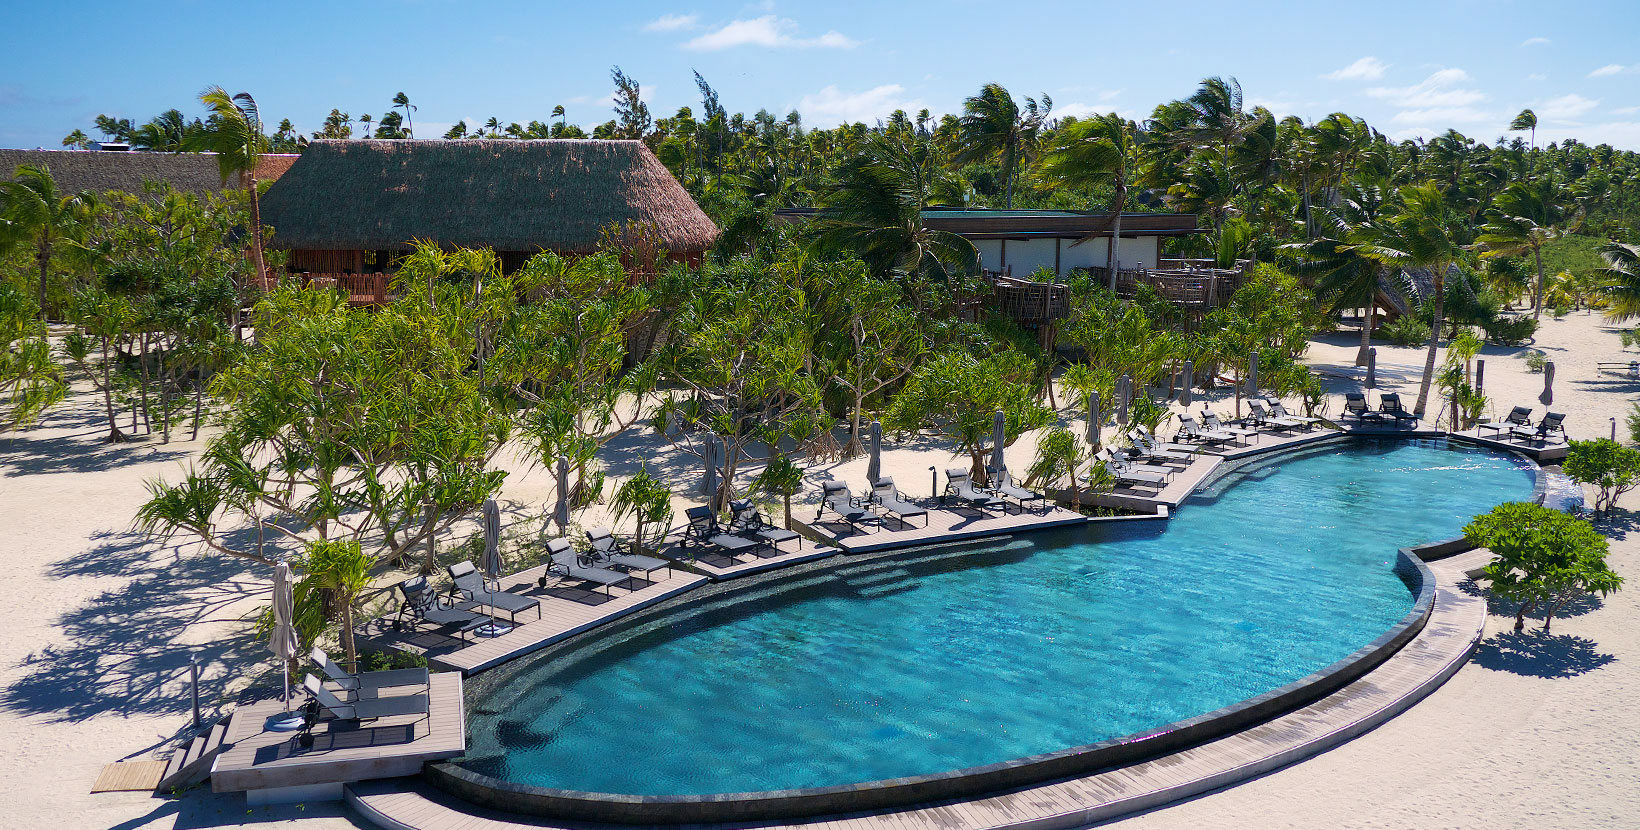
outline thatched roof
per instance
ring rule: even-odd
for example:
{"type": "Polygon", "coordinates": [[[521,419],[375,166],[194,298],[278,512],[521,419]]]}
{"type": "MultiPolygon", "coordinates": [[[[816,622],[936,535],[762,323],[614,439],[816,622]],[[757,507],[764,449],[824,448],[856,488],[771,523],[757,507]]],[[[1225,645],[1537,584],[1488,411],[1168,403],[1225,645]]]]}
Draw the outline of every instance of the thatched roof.
{"type": "Polygon", "coordinates": [[[452,246],[490,247],[500,251],[552,250],[564,253],[595,252],[604,227],[651,223],[668,252],[699,252],[710,246],[718,229],[645,145],[637,141],[565,140],[321,140],[312,142],[291,170],[265,194],[261,205],[263,223],[273,228],[275,246],[293,249],[404,250],[417,238],[452,246]]]}
{"type": "MultiPolygon", "coordinates": [[[[98,194],[113,191],[141,194],[146,181],[165,182],[182,192],[198,195],[241,187],[236,176],[224,184],[215,153],[177,153],[134,151],[27,150],[0,150],[0,179],[10,179],[19,165],[45,166],[50,171],[60,191],[69,193],[87,190],[98,194]]],[[[263,155],[258,166],[258,179],[265,181],[276,179],[288,169],[297,157],[293,155],[263,155]]]]}

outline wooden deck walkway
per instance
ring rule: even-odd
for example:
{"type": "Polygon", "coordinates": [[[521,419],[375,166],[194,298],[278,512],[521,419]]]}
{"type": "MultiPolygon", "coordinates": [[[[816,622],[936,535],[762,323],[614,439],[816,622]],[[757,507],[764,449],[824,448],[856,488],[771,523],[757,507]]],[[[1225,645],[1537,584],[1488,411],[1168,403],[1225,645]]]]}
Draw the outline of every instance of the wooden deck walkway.
{"type": "Polygon", "coordinates": [[[825,521],[804,521],[804,527],[814,534],[826,539],[845,553],[859,553],[1004,535],[1086,523],[1086,517],[1076,512],[1052,506],[1047,509],[1027,508],[1018,513],[1012,507],[1005,514],[930,506],[925,524],[918,518],[904,525],[890,518],[883,525],[854,532],[841,523],[825,521]]]}
{"type": "MultiPolygon", "coordinates": [[[[1466,572],[1485,564],[1489,554],[1481,550],[1432,564],[1437,591],[1433,614],[1422,632],[1392,657],[1365,676],[1320,701],[1247,730],[1172,755],[1123,768],[966,801],[925,804],[904,809],[802,820],[785,826],[815,830],[947,830],[951,828],[1072,828],[1159,806],[1252,778],[1327,750],[1377,726],[1431,693],[1463,665],[1479,640],[1487,614],[1484,600],[1459,588],[1466,572]]],[[[345,798],[363,817],[383,827],[428,830],[519,830],[526,828],[577,828],[576,824],[506,814],[478,807],[435,790],[418,778],[350,784],[345,798]]],[[[759,827],[776,827],[779,823],[759,822],[759,827]]]]}
{"type": "Polygon", "coordinates": [[[838,554],[839,549],[833,545],[819,544],[807,539],[798,539],[795,548],[790,546],[795,543],[789,540],[776,556],[763,556],[746,554],[739,557],[731,557],[699,551],[697,559],[687,562],[687,567],[705,574],[716,582],[828,557],[838,554]]]}
{"type": "Polygon", "coordinates": [[[1569,443],[1564,440],[1550,443],[1540,447],[1530,442],[1525,443],[1503,439],[1497,431],[1477,427],[1453,434],[1465,440],[1495,449],[1510,450],[1524,454],[1542,464],[1557,463],[1565,459],[1569,450],[1569,443]]]}
{"type": "MultiPolygon", "coordinates": [[[[543,565],[501,578],[502,589],[541,600],[541,616],[536,620],[532,611],[520,612],[517,627],[497,637],[481,637],[470,634],[466,640],[418,631],[397,632],[383,626],[355,635],[375,648],[405,650],[425,655],[431,664],[440,668],[470,674],[493,667],[706,583],[709,578],[677,568],[653,574],[655,581],[630,592],[616,586],[608,596],[602,591],[550,583],[543,589],[536,582],[546,570],[543,565]]],[[[635,586],[644,582],[643,578],[636,578],[635,586]]]]}
{"type": "Polygon", "coordinates": [[[1200,485],[1225,462],[1323,441],[1340,435],[1339,431],[1326,428],[1317,428],[1307,432],[1300,431],[1286,432],[1263,431],[1248,443],[1223,446],[1199,454],[1189,466],[1179,470],[1160,490],[1140,487],[1123,486],[1110,493],[1083,498],[1089,503],[1150,513],[1160,506],[1175,509],[1199,489],[1200,485]]]}
{"type": "MultiPolygon", "coordinates": [[[[462,676],[458,673],[437,673],[429,676],[429,714],[383,718],[364,724],[330,721],[314,727],[312,747],[301,747],[296,732],[265,730],[266,719],[284,708],[279,700],[263,701],[236,709],[232,717],[224,743],[227,747],[215,758],[210,775],[213,792],[250,791],[257,791],[318,787],[375,778],[402,776],[417,773],[425,762],[459,756],[467,749],[462,676]]],[[[420,690],[405,688],[404,694],[420,690]]]]}

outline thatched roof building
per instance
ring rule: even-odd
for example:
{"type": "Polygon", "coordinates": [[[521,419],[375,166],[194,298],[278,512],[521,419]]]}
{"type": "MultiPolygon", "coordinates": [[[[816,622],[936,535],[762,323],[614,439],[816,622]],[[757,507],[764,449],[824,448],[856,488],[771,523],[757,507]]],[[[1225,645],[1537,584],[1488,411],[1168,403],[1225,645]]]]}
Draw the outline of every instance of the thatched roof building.
{"type": "MultiPolygon", "coordinates": [[[[147,181],[168,183],[178,191],[198,195],[241,187],[237,177],[232,177],[224,184],[215,153],[178,153],[135,151],[59,150],[11,150],[0,150],[0,179],[10,179],[20,165],[44,166],[49,169],[60,191],[70,193],[84,190],[99,194],[114,191],[141,194],[147,181]]],[[[257,169],[258,181],[274,181],[291,167],[297,155],[263,155],[257,169]]]]}
{"type": "MultiPolygon", "coordinates": [[[[637,141],[563,140],[320,140],[311,143],[291,170],[266,192],[261,205],[263,222],[273,229],[273,246],[291,251],[291,270],[354,272],[365,267],[364,252],[384,254],[410,249],[413,240],[431,240],[446,246],[488,247],[500,252],[510,268],[542,249],[577,255],[597,251],[604,229],[648,225],[671,258],[697,260],[716,238],[717,228],[646,146],[637,141]]],[[[370,264],[378,270],[386,259],[372,256],[370,264]]]]}

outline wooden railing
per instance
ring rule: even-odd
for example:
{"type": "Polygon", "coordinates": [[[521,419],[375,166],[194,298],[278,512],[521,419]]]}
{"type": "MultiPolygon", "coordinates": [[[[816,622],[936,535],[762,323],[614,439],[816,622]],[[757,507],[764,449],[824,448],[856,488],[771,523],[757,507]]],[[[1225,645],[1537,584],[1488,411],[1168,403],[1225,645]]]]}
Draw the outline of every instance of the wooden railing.
{"type": "Polygon", "coordinates": [[[1069,286],[1062,283],[1042,283],[998,275],[988,277],[993,289],[993,302],[1000,312],[1017,322],[1024,324],[1042,324],[1065,317],[1069,310],[1069,286]]]}
{"type": "MultiPolygon", "coordinates": [[[[1170,269],[1118,269],[1116,275],[1116,291],[1119,296],[1130,298],[1136,294],[1139,284],[1148,285],[1164,298],[1188,309],[1199,310],[1222,306],[1243,282],[1243,270],[1200,268],[1170,269]]],[[[1086,269],[1100,285],[1109,285],[1109,273],[1105,268],[1096,266],[1086,269]]]]}
{"type": "MultiPolygon", "coordinates": [[[[385,273],[348,274],[304,272],[284,275],[283,279],[296,281],[305,287],[324,288],[339,288],[347,293],[350,305],[359,306],[381,305],[387,303],[389,279],[385,273]]],[[[270,290],[273,286],[271,281],[264,281],[263,290],[270,290]]]]}

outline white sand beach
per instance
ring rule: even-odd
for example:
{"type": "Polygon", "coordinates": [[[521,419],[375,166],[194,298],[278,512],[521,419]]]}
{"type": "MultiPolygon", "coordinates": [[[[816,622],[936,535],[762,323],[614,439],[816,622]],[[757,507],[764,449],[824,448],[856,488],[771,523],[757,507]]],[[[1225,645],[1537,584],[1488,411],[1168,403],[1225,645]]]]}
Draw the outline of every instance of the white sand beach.
{"type": "MultiPolygon", "coordinates": [[[[270,665],[265,647],[248,635],[244,620],[266,603],[267,577],[249,565],[145,538],[131,530],[131,516],[146,497],[145,480],[182,473],[200,442],[104,444],[99,400],[83,390],[36,428],[0,440],[0,560],[5,566],[5,625],[0,626],[0,727],[9,738],[0,758],[3,827],[156,828],[294,824],[314,828],[362,826],[334,803],[247,809],[242,799],[197,789],[171,799],[139,793],[88,794],[102,765],[118,760],[161,757],[188,728],[187,661],[196,652],[205,666],[206,710],[214,714],[239,691],[237,678],[270,665]]],[[[1630,701],[1640,676],[1640,538],[1622,518],[1614,523],[1612,563],[1631,583],[1626,590],[1555,623],[1553,635],[1510,636],[1510,619],[1494,616],[1480,652],[1449,682],[1407,713],[1336,750],[1239,786],[1119,822],[1131,827],[1633,827],[1640,823],[1640,754],[1631,745],[1640,728],[1640,709],[1630,701]]],[[[1623,359],[1615,329],[1597,316],[1578,312],[1562,320],[1546,320],[1535,345],[1557,364],[1554,410],[1566,412],[1568,433],[1578,438],[1607,436],[1616,417],[1619,430],[1640,383],[1597,374],[1595,362],[1623,359]]],[[[611,476],[628,476],[642,463],[680,490],[695,482],[699,462],[636,430],[614,443],[607,455],[611,476]]],[[[552,472],[515,458],[502,495],[516,533],[534,533],[553,496],[552,472]]],[[[1516,403],[1537,408],[1544,377],[1528,372],[1516,349],[1486,348],[1486,390],[1500,414],[1516,403]]],[[[964,463],[933,439],[885,449],[885,468],[912,497],[927,494],[929,470],[964,463]]],[[[1346,330],[1315,341],[1306,359],[1337,377],[1332,392],[1354,389],[1356,336],[1346,330]]],[[[1423,350],[1378,345],[1379,385],[1414,400],[1423,350]]],[[[861,486],[865,461],[859,458],[820,469],[861,486]]],[[[1035,451],[1029,436],[1008,449],[1010,465],[1022,470],[1035,451]]],[[[597,506],[577,520],[586,526],[607,520],[597,506]]]]}

